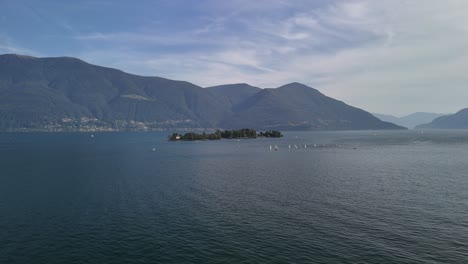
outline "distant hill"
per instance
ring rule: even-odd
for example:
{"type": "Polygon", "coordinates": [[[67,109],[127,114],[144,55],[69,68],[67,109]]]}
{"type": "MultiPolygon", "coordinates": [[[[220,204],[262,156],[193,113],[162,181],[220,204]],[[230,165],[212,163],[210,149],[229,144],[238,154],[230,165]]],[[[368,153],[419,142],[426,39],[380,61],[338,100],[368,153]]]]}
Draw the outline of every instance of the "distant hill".
{"type": "Polygon", "coordinates": [[[146,77],[133,75],[114,69],[92,65],[78,59],[66,57],[50,58],[39,58],[9,54],[0,56],[0,131],[7,131],[86,131],[109,130],[145,130],[187,128],[251,128],[264,129],[273,128],[306,130],[343,129],[401,129],[401,127],[386,122],[382,122],[370,114],[362,110],[325,96],[316,90],[298,83],[289,84],[276,89],[262,89],[245,84],[222,85],[205,89],[185,81],[177,81],[156,77],[146,77]]]}
{"type": "Polygon", "coordinates": [[[443,116],[448,114],[433,113],[421,112],[418,112],[402,117],[396,117],[391,115],[379,114],[374,114],[376,113],[372,114],[381,120],[389,122],[405,127],[412,129],[419,125],[431,122],[433,120],[438,117],[443,116]]]}
{"type": "Polygon", "coordinates": [[[416,128],[421,129],[468,129],[468,108],[465,108],[454,114],[445,116],[442,116],[435,119],[431,122],[430,123],[417,126],[416,128]]]}

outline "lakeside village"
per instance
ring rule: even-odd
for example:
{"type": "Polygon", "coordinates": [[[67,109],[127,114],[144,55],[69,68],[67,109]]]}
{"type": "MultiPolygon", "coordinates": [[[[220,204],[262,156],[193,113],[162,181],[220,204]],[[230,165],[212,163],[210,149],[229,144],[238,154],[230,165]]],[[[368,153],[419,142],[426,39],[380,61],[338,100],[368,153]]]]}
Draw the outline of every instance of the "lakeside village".
{"type": "Polygon", "coordinates": [[[225,131],[218,130],[214,133],[210,133],[208,134],[204,132],[201,134],[191,132],[183,134],[174,133],[168,137],[170,141],[185,141],[206,140],[234,139],[242,139],[262,137],[271,138],[278,138],[283,137],[282,132],[273,130],[263,132],[259,132],[257,135],[257,131],[253,129],[241,129],[239,130],[223,130],[225,131]]]}

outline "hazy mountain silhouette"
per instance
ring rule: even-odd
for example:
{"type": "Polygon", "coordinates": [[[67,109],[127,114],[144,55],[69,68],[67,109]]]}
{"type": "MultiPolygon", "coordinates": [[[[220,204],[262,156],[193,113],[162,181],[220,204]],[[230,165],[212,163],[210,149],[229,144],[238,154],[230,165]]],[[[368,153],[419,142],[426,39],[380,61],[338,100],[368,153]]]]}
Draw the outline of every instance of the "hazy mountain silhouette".
{"type": "Polygon", "coordinates": [[[402,117],[398,117],[391,115],[382,114],[378,114],[374,113],[375,114],[372,114],[383,121],[389,122],[402,126],[412,129],[419,125],[428,123],[432,121],[436,118],[442,116],[449,115],[447,114],[434,113],[422,112],[417,112],[402,117]]]}
{"type": "Polygon", "coordinates": [[[238,128],[245,127],[261,129],[270,128],[315,130],[320,129],[402,129],[390,123],[380,121],[369,113],[323,95],[319,91],[298,83],[294,83],[275,89],[262,89],[245,84],[222,85],[205,89],[185,81],[177,81],[156,77],[146,77],[133,75],[114,69],[92,65],[78,59],[66,57],[52,58],[37,58],[10,54],[0,56],[0,130],[14,130],[18,128],[36,128],[45,129],[57,123],[60,125],[65,120],[78,120],[84,117],[98,120],[104,124],[112,126],[122,123],[135,122],[152,123],[152,128],[203,127],[238,128]]]}
{"type": "Polygon", "coordinates": [[[442,116],[435,119],[431,122],[430,123],[417,126],[416,128],[421,129],[425,128],[436,129],[468,129],[468,108],[466,108],[461,110],[454,114],[450,115],[442,116]]]}

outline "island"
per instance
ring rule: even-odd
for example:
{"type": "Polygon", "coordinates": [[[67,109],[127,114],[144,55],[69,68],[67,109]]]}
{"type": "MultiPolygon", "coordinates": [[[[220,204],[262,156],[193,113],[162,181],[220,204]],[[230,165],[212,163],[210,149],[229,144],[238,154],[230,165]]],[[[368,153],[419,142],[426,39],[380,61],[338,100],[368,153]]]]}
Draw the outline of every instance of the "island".
{"type": "Polygon", "coordinates": [[[282,132],[273,130],[258,133],[253,129],[241,129],[239,130],[217,130],[213,133],[208,133],[204,132],[201,134],[191,132],[183,134],[174,133],[168,137],[170,141],[185,141],[206,140],[234,139],[247,139],[261,137],[272,138],[276,138],[283,137],[282,132]]]}

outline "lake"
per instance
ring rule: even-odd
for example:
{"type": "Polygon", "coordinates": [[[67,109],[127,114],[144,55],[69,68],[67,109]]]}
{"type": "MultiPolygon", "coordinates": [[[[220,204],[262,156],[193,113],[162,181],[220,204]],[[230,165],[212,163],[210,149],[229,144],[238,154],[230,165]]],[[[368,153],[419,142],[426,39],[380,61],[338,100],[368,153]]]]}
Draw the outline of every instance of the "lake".
{"type": "Polygon", "coordinates": [[[90,133],[0,133],[0,263],[293,263],[468,263],[468,130],[405,131],[284,132],[285,137],[277,139],[251,139],[191,142],[168,142],[166,133],[95,133],[93,138],[90,133]],[[279,151],[269,150],[276,145],[279,151]]]}

